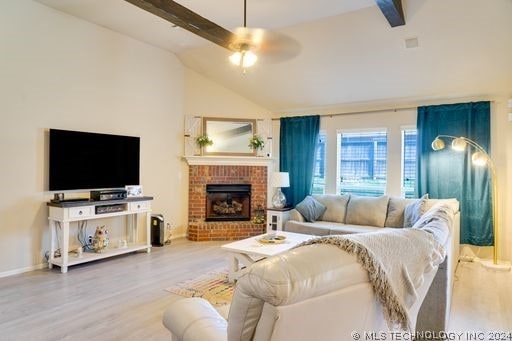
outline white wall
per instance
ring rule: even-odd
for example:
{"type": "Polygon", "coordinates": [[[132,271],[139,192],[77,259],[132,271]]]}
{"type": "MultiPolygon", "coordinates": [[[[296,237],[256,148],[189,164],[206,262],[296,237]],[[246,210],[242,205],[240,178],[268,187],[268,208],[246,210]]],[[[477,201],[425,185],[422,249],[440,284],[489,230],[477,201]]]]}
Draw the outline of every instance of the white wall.
{"type": "Polygon", "coordinates": [[[46,202],[50,197],[47,187],[46,129],[54,128],[141,136],[141,180],[145,193],[155,197],[154,210],[170,217],[178,216],[185,206],[181,201],[175,199],[181,188],[180,182],[181,172],[179,156],[182,149],[181,126],[173,123],[182,121],[184,68],[174,55],[27,0],[0,2],[0,75],[0,112],[1,116],[0,135],[0,153],[2,162],[0,184],[4,194],[0,198],[0,273],[36,265],[42,262],[43,251],[48,250],[47,211],[46,202]]]}
{"type": "MultiPolygon", "coordinates": [[[[187,218],[187,166],[181,159],[183,152],[183,113],[199,113],[209,116],[239,115],[243,117],[269,114],[265,110],[193,72],[188,72],[173,54],[54,10],[31,0],[0,1],[0,39],[0,186],[4,194],[0,198],[0,276],[13,272],[30,269],[42,263],[44,251],[48,250],[49,244],[46,202],[52,197],[47,191],[47,140],[45,133],[48,128],[55,128],[137,136],[141,136],[141,181],[145,194],[154,196],[153,212],[162,213],[175,229],[173,235],[183,233],[187,218]]],[[[120,224],[108,220],[114,229],[120,224]]],[[[89,224],[91,232],[97,222],[89,224]]],[[[77,197],[82,193],[71,193],[77,197]]]]}
{"type": "Polygon", "coordinates": [[[229,89],[223,87],[212,81],[205,78],[196,72],[190,69],[186,69],[185,74],[185,98],[184,109],[186,115],[190,115],[212,117],[251,118],[266,118],[272,116],[270,111],[250,101],[229,89]]]}

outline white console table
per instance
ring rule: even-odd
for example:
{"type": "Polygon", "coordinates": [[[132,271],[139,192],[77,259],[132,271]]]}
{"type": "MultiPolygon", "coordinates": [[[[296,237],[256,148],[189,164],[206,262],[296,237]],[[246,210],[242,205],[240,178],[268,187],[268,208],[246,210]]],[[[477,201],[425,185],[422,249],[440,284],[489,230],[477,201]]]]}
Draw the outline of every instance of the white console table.
{"type": "Polygon", "coordinates": [[[151,237],[150,233],[151,205],[152,197],[133,197],[120,200],[100,201],[76,201],[56,203],[49,202],[49,225],[51,242],[48,262],[51,269],[55,265],[60,267],[62,273],[66,273],[69,266],[137,251],[145,249],[149,254],[151,250],[151,237]],[[81,258],[69,256],[69,235],[70,223],[75,222],[113,217],[119,217],[124,215],[127,219],[126,223],[127,233],[131,237],[126,247],[116,247],[110,246],[101,253],[84,252],[81,258]],[[137,216],[140,214],[145,214],[146,222],[146,240],[139,242],[138,235],[137,216]],[[97,213],[97,207],[105,205],[122,205],[123,211],[105,213],[97,213]],[[55,257],[56,245],[56,238],[59,238],[60,244],[60,257],[55,257]],[[59,233],[55,232],[59,227],[59,233]]]}

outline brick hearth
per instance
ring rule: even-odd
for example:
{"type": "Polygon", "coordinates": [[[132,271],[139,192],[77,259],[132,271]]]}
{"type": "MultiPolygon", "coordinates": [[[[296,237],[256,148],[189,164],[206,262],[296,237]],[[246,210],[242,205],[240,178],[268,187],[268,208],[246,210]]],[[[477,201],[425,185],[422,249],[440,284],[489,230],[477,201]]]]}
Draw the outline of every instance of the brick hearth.
{"type": "Polygon", "coordinates": [[[187,236],[189,240],[198,241],[229,240],[237,240],[264,233],[265,229],[265,224],[255,224],[250,221],[232,221],[210,222],[205,222],[206,210],[206,184],[251,184],[251,220],[254,215],[254,210],[259,206],[265,208],[267,201],[267,167],[263,166],[231,166],[209,165],[189,165],[189,190],[188,229],[187,236]]]}

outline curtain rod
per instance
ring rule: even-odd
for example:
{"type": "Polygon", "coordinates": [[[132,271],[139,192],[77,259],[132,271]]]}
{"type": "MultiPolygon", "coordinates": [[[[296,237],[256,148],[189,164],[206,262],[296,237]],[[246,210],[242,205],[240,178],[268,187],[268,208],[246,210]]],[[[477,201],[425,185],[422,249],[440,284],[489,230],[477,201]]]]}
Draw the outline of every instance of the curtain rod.
{"type": "MultiPolygon", "coordinates": [[[[345,112],[329,114],[320,114],[320,117],[327,117],[331,118],[337,116],[366,114],[367,113],[373,113],[394,112],[406,110],[411,110],[416,109],[419,107],[417,106],[412,106],[410,107],[403,107],[393,108],[379,109],[369,110],[359,111],[345,112]]],[[[272,121],[277,121],[281,118],[294,117],[299,117],[303,115],[298,115],[296,116],[285,116],[277,118],[272,118],[272,121]]],[[[495,101],[496,100],[491,100],[488,102],[494,103],[495,101]]]]}
{"type": "MultiPolygon", "coordinates": [[[[389,111],[395,112],[399,111],[417,109],[416,105],[415,107],[407,107],[393,108],[381,109],[369,110],[359,111],[347,112],[328,114],[320,114],[321,117],[331,117],[349,115],[355,115],[369,113],[370,113],[391,112],[389,111]]],[[[299,115],[295,116],[284,116],[281,118],[292,117],[299,117],[302,115],[299,115]]],[[[272,118],[273,122],[274,121],[280,120],[281,116],[280,118],[272,118]]]]}

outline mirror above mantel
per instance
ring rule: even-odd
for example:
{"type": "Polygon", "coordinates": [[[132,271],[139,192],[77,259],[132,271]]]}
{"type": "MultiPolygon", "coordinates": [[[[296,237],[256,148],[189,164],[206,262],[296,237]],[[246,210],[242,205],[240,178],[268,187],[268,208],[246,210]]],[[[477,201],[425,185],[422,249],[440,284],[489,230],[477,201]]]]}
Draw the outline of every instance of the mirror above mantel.
{"type": "Polygon", "coordinates": [[[272,158],[272,122],[270,118],[260,119],[254,119],[215,117],[185,116],[185,127],[184,131],[185,141],[185,147],[184,154],[185,158],[195,156],[212,157],[217,156],[251,158],[260,157],[272,158]],[[255,135],[259,136],[263,140],[264,145],[263,149],[253,150],[249,145],[249,140],[255,135]],[[198,144],[196,139],[201,136],[207,136],[214,144],[201,147],[198,144]]]}
{"type": "Polygon", "coordinates": [[[256,120],[252,119],[213,118],[207,117],[203,117],[203,134],[205,134],[213,141],[212,145],[204,147],[202,155],[243,156],[256,156],[256,151],[249,147],[248,143],[252,136],[256,134],[256,120]]]}

